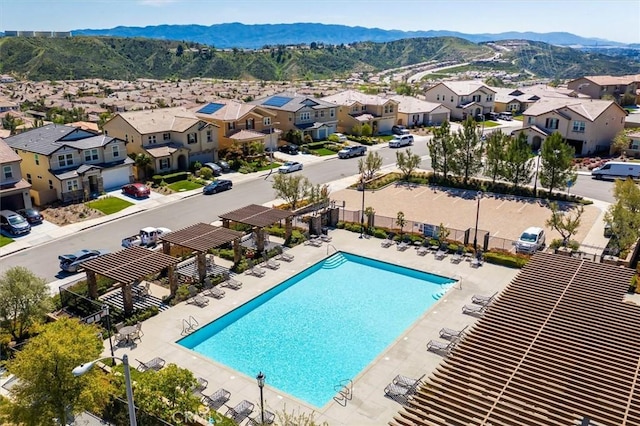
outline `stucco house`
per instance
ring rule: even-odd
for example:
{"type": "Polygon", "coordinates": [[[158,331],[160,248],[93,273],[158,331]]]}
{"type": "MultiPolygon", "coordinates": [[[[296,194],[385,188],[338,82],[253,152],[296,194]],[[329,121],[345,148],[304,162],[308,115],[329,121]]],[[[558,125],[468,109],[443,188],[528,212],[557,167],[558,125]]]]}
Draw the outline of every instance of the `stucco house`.
{"type": "Polygon", "coordinates": [[[450,109],[451,120],[465,120],[467,116],[478,117],[494,110],[494,101],[495,91],[481,82],[475,81],[450,81],[448,82],[441,82],[426,90],[424,96],[427,101],[441,104],[450,109]]]}
{"type": "Polygon", "coordinates": [[[20,166],[23,159],[0,137],[0,166],[2,170],[0,177],[0,205],[2,209],[16,210],[33,207],[30,195],[31,184],[23,178],[20,166]]]}
{"type": "Polygon", "coordinates": [[[555,132],[559,132],[569,145],[574,147],[576,155],[588,155],[598,152],[604,152],[608,153],[612,142],[617,133],[624,129],[626,111],[613,101],[591,99],[557,98],[549,98],[537,102],[523,113],[523,127],[513,132],[515,134],[526,133],[528,142],[534,151],[539,149],[546,138],[555,132]]]}
{"type": "Polygon", "coordinates": [[[191,110],[198,119],[214,124],[217,128],[217,134],[219,150],[227,149],[235,143],[248,144],[257,141],[268,147],[276,148],[279,132],[275,121],[276,113],[256,105],[230,100],[217,100],[203,106],[199,106],[191,110]]]}
{"type": "Polygon", "coordinates": [[[569,97],[570,90],[555,88],[549,86],[539,85],[526,87],[512,89],[514,88],[504,88],[490,87],[495,91],[494,102],[494,112],[498,113],[503,112],[510,112],[514,115],[520,114],[536,102],[542,99],[549,98],[565,98],[569,97]]]}
{"type": "Polygon", "coordinates": [[[132,160],[128,158],[124,141],[111,136],[100,135],[67,125],[51,124],[33,129],[6,139],[6,143],[22,158],[21,170],[27,181],[31,186],[31,196],[35,205],[43,205],[59,200],[63,202],[74,202],[88,199],[106,190],[119,187],[133,180],[132,160]]]}
{"type": "Polygon", "coordinates": [[[291,131],[301,131],[304,137],[308,135],[314,140],[324,140],[331,134],[337,131],[338,120],[337,109],[335,105],[324,100],[307,95],[302,95],[291,92],[282,92],[277,94],[249,102],[249,104],[256,105],[268,110],[275,114],[274,125],[284,133],[291,131]]]}
{"type": "Polygon", "coordinates": [[[390,133],[393,126],[397,121],[398,102],[390,98],[386,98],[376,95],[369,95],[353,90],[347,90],[322,98],[322,100],[338,106],[338,131],[346,133],[353,133],[353,127],[357,125],[361,126],[367,124],[372,128],[372,134],[381,134],[390,133]]]}
{"type": "Polygon", "coordinates": [[[446,121],[450,121],[450,110],[446,107],[438,103],[429,102],[412,96],[398,95],[393,95],[388,97],[398,103],[397,116],[397,120],[396,124],[407,126],[409,127],[439,125],[446,121]]]}
{"type": "Polygon", "coordinates": [[[594,99],[601,99],[607,95],[611,96],[617,101],[626,94],[633,95],[638,102],[638,91],[640,88],[640,74],[636,75],[616,76],[603,75],[597,76],[585,76],[571,81],[567,83],[567,87],[572,90],[577,94],[582,94],[594,99]]]}
{"type": "Polygon", "coordinates": [[[201,163],[210,162],[217,160],[218,146],[218,129],[216,124],[207,122],[200,119],[192,112],[182,107],[174,108],[153,109],[118,113],[103,126],[103,131],[107,135],[119,138],[127,142],[127,154],[145,154],[151,157],[152,161],[151,167],[157,174],[187,170],[192,163],[197,161],[201,163]]]}

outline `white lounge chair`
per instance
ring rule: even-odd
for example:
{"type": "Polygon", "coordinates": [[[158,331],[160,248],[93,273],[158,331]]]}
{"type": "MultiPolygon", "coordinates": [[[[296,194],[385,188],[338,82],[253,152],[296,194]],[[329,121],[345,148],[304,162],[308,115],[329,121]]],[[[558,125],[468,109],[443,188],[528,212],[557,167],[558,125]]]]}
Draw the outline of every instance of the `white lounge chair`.
{"type": "Polygon", "coordinates": [[[314,247],[318,247],[322,246],[323,242],[322,240],[317,237],[314,237],[306,233],[305,237],[308,238],[304,241],[304,245],[310,245],[314,247]]]}
{"type": "Polygon", "coordinates": [[[464,253],[463,248],[459,246],[457,250],[451,258],[451,262],[454,263],[459,263],[463,260],[464,256],[463,257],[464,253]]]}
{"type": "Polygon", "coordinates": [[[265,255],[264,258],[264,266],[268,268],[273,270],[277,270],[280,266],[280,263],[269,258],[265,255]]]}
{"type": "Polygon", "coordinates": [[[286,252],[284,252],[282,246],[277,246],[276,249],[278,253],[277,259],[289,262],[293,261],[295,257],[292,255],[286,252]]]}
{"type": "Polygon", "coordinates": [[[248,275],[252,275],[258,277],[263,277],[266,273],[266,271],[260,267],[256,265],[254,265],[252,261],[248,261],[249,268],[244,272],[248,275]]]}
{"type": "Polygon", "coordinates": [[[444,259],[447,255],[448,251],[448,246],[445,244],[441,244],[434,256],[435,256],[435,259],[440,260],[444,259]]]}
{"type": "Polygon", "coordinates": [[[492,302],[498,294],[498,292],[495,292],[495,293],[489,296],[483,295],[473,295],[472,298],[472,303],[482,305],[486,305],[492,302]]]}
{"type": "Polygon", "coordinates": [[[390,247],[394,242],[393,240],[393,236],[394,235],[390,234],[381,242],[381,247],[386,248],[390,247]]]}
{"type": "Polygon", "coordinates": [[[450,339],[457,338],[455,339],[462,337],[463,334],[468,327],[468,325],[463,328],[464,329],[458,330],[456,330],[448,328],[442,328],[439,333],[441,338],[450,339]]]}
{"type": "Polygon", "coordinates": [[[224,273],[223,276],[223,280],[220,285],[222,287],[227,287],[232,289],[237,290],[241,288],[243,283],[242,282],[231,277],[228,273],[224,273]]]}
{"type": "Polygon", "coordinates": [[[422,385],[422,379],[423,379],[425,375],[423,374],[420,378],[416,379],[411,378],[403,375],[398,375],[393,379],[392,383],[396,385],[408,388],[417,388],[421,383],[422,385]]]}
{"type": "Polygon", "coordinates": [[[187,299],[187,304],[193,304],[200,307],[204,307],[204,306],[208,305],[209,301],[210,300],[203,296],[199,294],[198,293],[197,288],[194,286],[189,286],[188,290],[190,295],[190,299],[187,299]]]}
{"type": "Polygon", "coordinates": [[[461,311],[465,314],[483,314],[487,308],[489,306],[487,305],[464,305],[461,311]]]}
{"type": "Polygon", "coordinates": [[[457,340],[446,342],[441,342],[434,340],[430,340],[427,344],[427,350],[434,352],[443,352],[448,354],[454,348],[457,343],[457,340]]]}

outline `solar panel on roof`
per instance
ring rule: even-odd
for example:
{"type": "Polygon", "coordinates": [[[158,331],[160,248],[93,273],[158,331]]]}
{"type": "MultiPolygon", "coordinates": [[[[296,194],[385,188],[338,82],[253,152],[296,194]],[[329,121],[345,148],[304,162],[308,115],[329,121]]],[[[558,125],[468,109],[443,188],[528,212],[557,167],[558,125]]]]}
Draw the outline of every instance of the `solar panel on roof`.
{"type": "Polygon", "coordinates": [[[293,98],[281,96],[273,96],[262,103],[262,105],[278,107],[281,107],[293,99],[293,98]]]}
{"type": "Polygon", "coordinates": [[[225,106],[224,104],[216,103],[210,103],[205,106],[197,111],[197,113],[208,114],[212,114],[219,110],[220,109],[225,106]]]}

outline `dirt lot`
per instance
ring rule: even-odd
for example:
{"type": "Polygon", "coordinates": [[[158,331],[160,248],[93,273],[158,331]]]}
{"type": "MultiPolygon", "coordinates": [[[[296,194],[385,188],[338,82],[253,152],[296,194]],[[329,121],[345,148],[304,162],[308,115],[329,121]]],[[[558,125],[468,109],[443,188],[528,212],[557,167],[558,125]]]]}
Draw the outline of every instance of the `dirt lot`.
{"type": "Polygon", "coordinates": [[[48,207],[40,211],[45,220],[60,226],[100,217],[105,215],[102,212],[88,207],[83,203],[79,203],[77,204],[73,204],[66,206],[54,206],[48,207]]]}
{"type": "MultiPolygon", "coordinates": [[[[423,186],[409,186],[399,183],[374,192],[367,191],[365,195],[365,207],[373,207],[377,215],[396,218],[398,211],[403,211],[407,220],[437,225],[443,223],[446,227],[462,230],[475,227],[475,222],[478,204],[475,191],[451,190],[441,190],[423,186]]],[[[539,226],[547,229],[547,242],[560,237],[558,233],[546,227],[545,222],[550,216],[550,209],[540,200],[524,199],[496,194],[485,193],[480,201],[478,229],[488,231],[492,236],[512,240],[516,240],[525,228],[532,226],[539,226]]],[[[582,217],[580,229],[574,239],[582,242],[600,214],[600,209],[594,206],[586,206],[582,217]]],[[[345,189],[332,194],[332,199],[346,201],[346,210],[360,210],[362,205],[362,193],[355,190],[345,189]]]]}

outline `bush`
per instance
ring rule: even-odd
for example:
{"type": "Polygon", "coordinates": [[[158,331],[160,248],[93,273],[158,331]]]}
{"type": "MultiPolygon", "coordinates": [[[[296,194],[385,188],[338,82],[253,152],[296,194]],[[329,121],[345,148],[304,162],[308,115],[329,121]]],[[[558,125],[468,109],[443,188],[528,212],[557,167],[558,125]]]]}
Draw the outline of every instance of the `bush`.
{"type": "Polygon", "coordinates": [[[513,268],[521,268],[525,266],[528,262],[530,257],[528,255],[520,254],[515,254],[505,251],[493,251],[484,253],[484,258],[486,262],[508,267],[513,268]]]}
{"type": "Polygon", "coordinates": [[[388,234],[384,229],[376,228],[373,231],[372,235],[376,238],[385,239],[387,238],[388,234]]]}
{"type": "MultiPolygon", "coordinates": [[[[559,248],[563,246],[563,240],[561,239],[555,239],[549,244],[549,248],[554,249],[554,250],[559,248]]],[[[580,243],[578,241],[574,240],[570,240],[566,247],[570,248],[573,251],[578,251],[580,247],[580,243]]]]}
{"type": "Polygon", "coordinates": [[[199,173],[201,178],[207,180],[211,180],[213,176],[213,172],[210,168],[206,167],[205,168],[201,168],[199,169],[199,173]]]}
{"type": "Polygon", "coordinates": [[[163,182],[168,184],[184,180],[187,180],[189,176],[189,172],[178,172],[169,174],[161,175],[153,175],[152,180],[155,185],[159,185],[163,182]]]}

